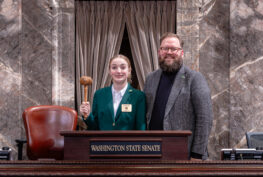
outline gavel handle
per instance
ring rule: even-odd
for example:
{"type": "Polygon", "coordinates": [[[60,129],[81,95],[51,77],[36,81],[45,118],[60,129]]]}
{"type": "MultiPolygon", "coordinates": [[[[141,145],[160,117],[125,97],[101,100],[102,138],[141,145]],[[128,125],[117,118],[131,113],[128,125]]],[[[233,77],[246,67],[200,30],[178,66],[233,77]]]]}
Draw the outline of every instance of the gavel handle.
{"type": "MultiPolygon", "coordinates": [[[[85,85],[84,88],[84,102],[87,102],[88,86],[89,85],[85,85]]],[[[85,114],[84,117],[85,119],[89,116],[85,114]]]]}
{"type": "Polygon", "coordinates": [[[84,102],[87,102],[87,98],[88,90],[88,86],[86,84],[84,87],[84,102]]]}

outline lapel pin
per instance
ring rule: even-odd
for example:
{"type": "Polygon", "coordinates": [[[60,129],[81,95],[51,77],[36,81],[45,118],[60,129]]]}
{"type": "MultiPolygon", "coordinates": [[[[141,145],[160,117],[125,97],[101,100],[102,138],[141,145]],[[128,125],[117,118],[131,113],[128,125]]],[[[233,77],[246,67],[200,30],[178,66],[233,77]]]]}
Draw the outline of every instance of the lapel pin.
{"type": "Polygon", "coordinates": [[[132,92],[132,89],[130,89],[129,92],[132,92]]]}
{"type": "Polygon", "coordinates": [[[184,79],[185,79],[185,75],[182,75],[181,78],[184,79]]]}

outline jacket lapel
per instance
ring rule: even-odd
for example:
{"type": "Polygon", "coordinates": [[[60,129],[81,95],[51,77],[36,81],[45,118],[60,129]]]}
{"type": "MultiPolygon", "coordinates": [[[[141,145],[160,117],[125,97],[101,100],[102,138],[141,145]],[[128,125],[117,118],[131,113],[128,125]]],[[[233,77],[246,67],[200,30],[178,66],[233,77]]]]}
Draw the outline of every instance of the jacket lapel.
{"type": "Polygon", "coordinates": [[[128,86],[126,90],[124,95],[123,96],[121,101],[118,107],[116,114],[115,121],[117,121],[120,115],[121,111],[121,105],[127,103],[129,98],[130,98],[131,92],[132,94],[133,89],[130,85],[129,83],[128,86]]]}
{"type": "Polygon", "coordinates": [[[146,104],[150,104],[149,109],[149,113],[150,113],[148,122],[149,123],[152,116],[151,115],[152,113],[155,100],[157,91],[159,84],[162,72],[163,71],[159,69],[154,77],[153,82],[154,83],[158,83],[156,84],[152,84],[152,87],[149,89],[151,89],[151,93],[153,93],[153,97],[151,102],[149,103],[146,104]]]}
{"type": "Polygon", "coordinates": [[[170,94],[168,98],[167,105],[166,103],[165,116],[163,117],[166,117],[174,104],[174,103],[182,88],[184,84],[184,81],[186,77],[185,74],[185,70],[183,65],[178,72],[176,76],[172,87],[171,90],[170,94]]]}

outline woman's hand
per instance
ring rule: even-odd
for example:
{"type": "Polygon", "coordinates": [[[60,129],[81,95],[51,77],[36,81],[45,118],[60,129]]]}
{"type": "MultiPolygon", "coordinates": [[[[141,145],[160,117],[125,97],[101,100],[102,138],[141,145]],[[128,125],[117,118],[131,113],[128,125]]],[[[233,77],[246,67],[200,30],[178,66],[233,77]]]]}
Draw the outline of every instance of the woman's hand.
{"type": "Polygon", "coordinates": [[[80,106],[80,112],[83,117],[84,115],[84,119],[85,119],[89,116],[90,112],[90,103],[88,102],[82,102],[82,104],[80,106]]]}

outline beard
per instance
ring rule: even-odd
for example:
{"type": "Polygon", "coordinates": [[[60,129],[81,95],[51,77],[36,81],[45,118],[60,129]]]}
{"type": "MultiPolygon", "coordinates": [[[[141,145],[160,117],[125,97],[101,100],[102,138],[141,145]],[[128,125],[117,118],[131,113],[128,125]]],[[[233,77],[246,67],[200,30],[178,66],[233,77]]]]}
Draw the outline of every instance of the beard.
{"type": "Polygon", "coordinates": [[[176,60],[174,60],[172,64],[168,65],[169,64],[165,63],[165,58],[166,57],[162,58],[160,56],[158,57],[159,61],[159,67],[164,71],[169,73],[173,73],[178,71],[181,67],[183,63],[182,57],[180,57],[176,60]]]}

